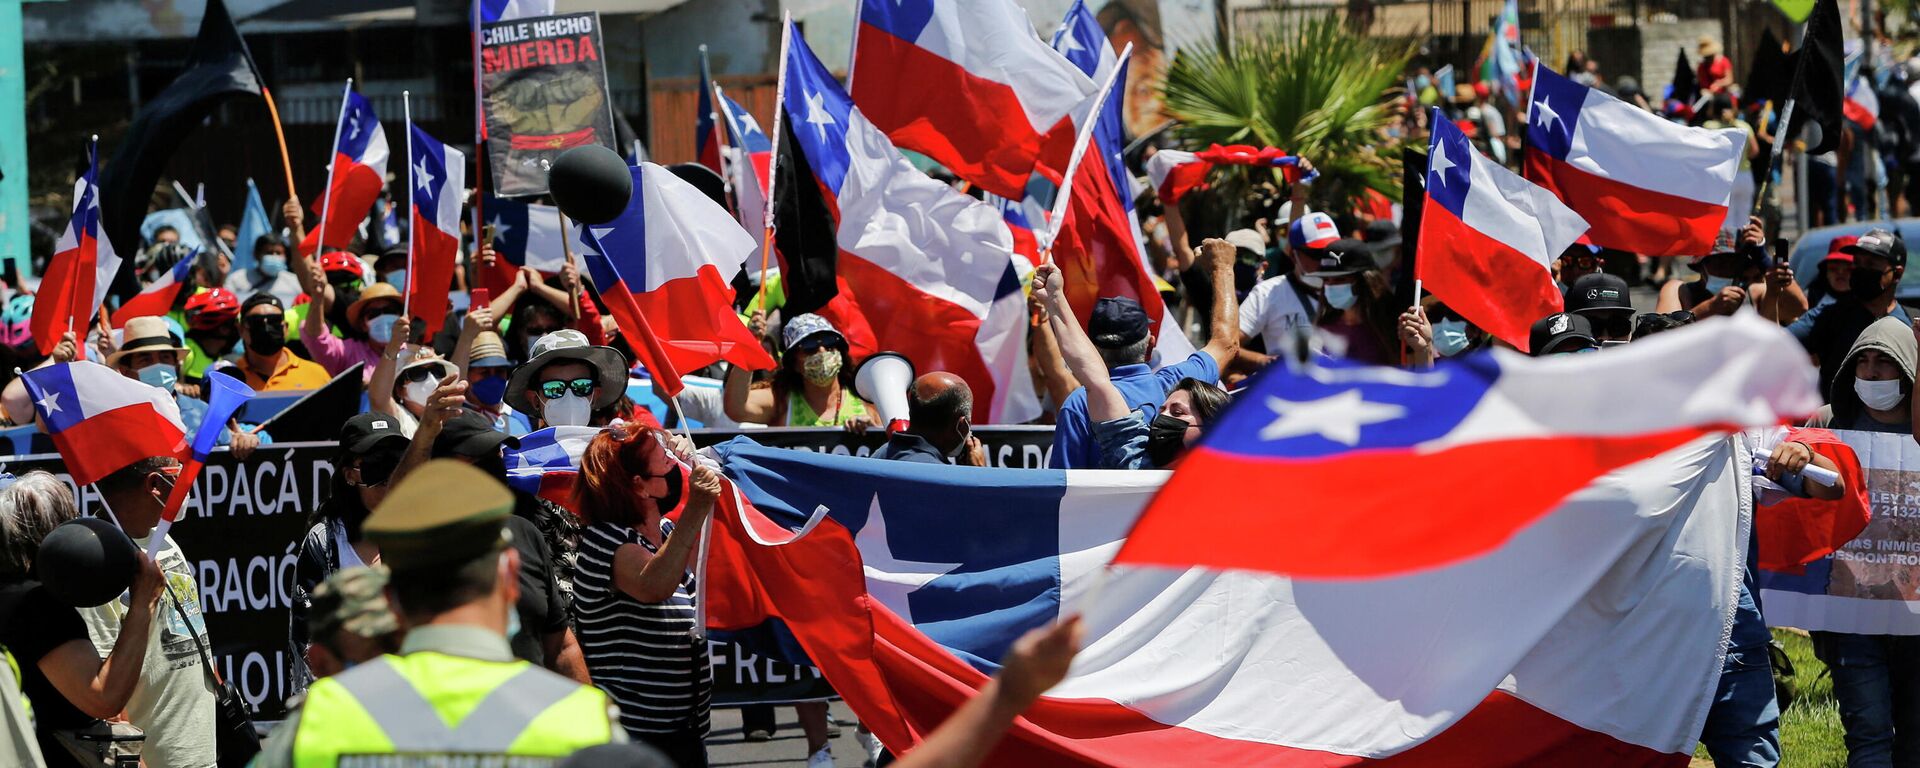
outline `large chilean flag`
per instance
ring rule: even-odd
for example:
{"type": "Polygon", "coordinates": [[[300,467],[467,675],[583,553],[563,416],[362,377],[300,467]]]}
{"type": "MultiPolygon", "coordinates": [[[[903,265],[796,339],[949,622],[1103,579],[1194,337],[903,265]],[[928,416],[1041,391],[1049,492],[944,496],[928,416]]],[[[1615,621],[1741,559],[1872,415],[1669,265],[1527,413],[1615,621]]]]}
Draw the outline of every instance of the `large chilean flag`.
{"type": "Polygon", "coordinates": [[[428,338],[437,333],[450,309],[449,294],[459,252],[462,202],[465,186],[465,154],[441,143],[416,125],[409,123],[411,219],[406,301],[410,314],[421,319],[428,338]]]}
{"type": "Polygon", "coordinates": [[[122,375],[113,369],[97,363],[81,361],[28,370],[23,376],[36,410],[75,484],[88,485],[140,459],[155,456],[186,457],[185,431],[177,404],[169,392],[122,375]]]}
{"type": "Polygon", "coordinates": [[[1299,370],[1273,365],[1260,374],[1189,453],[1136,527],[1117,560],[1134,564],[1252,569],[1314,578],[1370,578],[1456,564],[1500,547],[1596,477],[1709,433],[1775,425],[1809,414],[1821,404],[1803,348],[1775,324],[1748,312],[1730,319],[1714,319],[1605,353],[1537,358],[1498,349],[1421,372],[1342,365],[1299,370]],[[1240,486],[1250,476],[1294,493],[1250,499],[1240,486]]]}
{"type": "Polygon", "coordinates": [[[625,211],[611,222],[581,227],[589,272],[604,301],[638,353],[642,344],[632,337],[643,326],[659,341],[662,358],[644,361],[650,374],[672,381],[669,392],[679,390],[678,375],[724,360],[750,370],[770,368],[776,364],[733,310],[732,276],[738,274],[756,244],[727,211],[696,188],[659,165],[645,162],[631,169],[633,193],[625,211]]]}
{"type": "MultiPolygon", "coordinates": [[[[50,354],[65,332],[72,331],[83,340],[85,333],[122,263],[109,240],[102,234],[96,139],[88,144],[88,170],[75,182],[73,211],[40,283],[29,324],[32,337],[42,355],[50,354]]],[[[84,360],[86,344],[81,343],[76,346],[78,353],[84,360]]]]}
{"type": "Polygon", "coordinates": [[[856,27],[855,56],[849,75],[851,91],[863,114],[899,147],[924,153],[960,177],[1001,196],[1020,200],[1037,163],[1048,158],[1050,168],[1062,168],[1075,129],[1069,113],[1095,90],[1094,80],[1040,39],[1023,9],[1012,0],[862,0],[856,27]]]}
{"type": "Polygon", "coordinates": [[[1416,275],[1432,293],[1472,323],[1523,351],[1528,349],[1530,324],[1563,308],[1563,300],[1551,274],[1551,263],[1587,229],[1589,224],[1548,192],[1473,150],[1462,130],[1436,112],[1430,147],[1426,194],[1417,252],[1416,275]]]}
{"type": "MultiPolygon", "coordinates": [[[[740,496],[722,492],[702,586],[710,628],[737,630],[779,616],[866,726],[895,753],[909,752],[983,686],[1016,637],[1067,615],[1083,614],[1088,638],[1063,682],[1020,715],[983,764],[997,766],[1262,766],[1685,767],[1712,700],[1739,580],[1751,478],[1733,441],[1704,439],[1608,476],[1480,559],[1422,573],[1358,581],[1291,580],[1270,574],[1109,566],[1133,523],[1168,473],[989,469],[925,465],[767,448],[741,437],[714,448],[740,496]]],[[[1242,527],[1217,540],[1256,547],[1287,540],[1285,530],[1242,527]]],[[[1186,509],[1188,521],[1261,501],[1241,493],[1186,509]]],[[[1417,501],[1387,519],[1416,524],[1426,505],[1417,501]]],[[[1377,546],[1366,533],[1348,541],[1343,553],[1377,546]]],[[[1316,481],[1288,488],[1351,488],[1316,481]]]]}
{"type": "Polygon", "coordinates": [[[835,217],[839,277],[845,278],[873,326],[880,349],[905,354],[920,371],[946,370],[964,378],[975,392],[975,423],[1016,423],[1037,414],[1037,401],[1012,395],[1031,385],[1025,363],[1027,315],[1019,278],[1013,268],[1013,240],[999,211],[919,172],[857,107],[790,25],[787,32],[782,105],[791,134],[835,217]]]}
{"type": "Polygon", "coordinates": [[[1525,177],[1552,192],[1593,225],[1588,237],[1597,245],[1655,256],[1698,256],[1708,253],[1726,217],[1744,146],[1744,132],[1734,128],[1716,130],[1681,126],[1540,66],[1536,70],[1528,115],[1525,177]]]}
{"type": "Polygon", "coordinates": [[[310,207],[320,223],[313,228],[299,246],[301,253],[314,253],[317,245],[341,249],[349,247],[362,222],[385,186],[389,151],[384,131],[366,97],[350,89],[345,95],[336,131],[336,142],[329,169],[327,190],[310,207]]]}

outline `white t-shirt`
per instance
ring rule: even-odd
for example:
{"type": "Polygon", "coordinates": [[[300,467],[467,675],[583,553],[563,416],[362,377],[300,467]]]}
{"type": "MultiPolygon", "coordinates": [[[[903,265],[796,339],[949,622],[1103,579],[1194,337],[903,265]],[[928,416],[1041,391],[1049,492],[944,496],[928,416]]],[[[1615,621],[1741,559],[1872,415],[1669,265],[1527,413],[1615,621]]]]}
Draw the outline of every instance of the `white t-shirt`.
{"type": "Polygon", "coordinates": [[[1299,292],[1290,283],[1290,276],[1283,275],[1263,281],[1255,286],[1240,304],[1240,330],[1244,337],[1261,336],[1267,354],[1278,356],[1290,350],[1297,328],[1311,332],[1314,324],[1315,309],[1310,298],[1303,302],[1299,292]]]}
{"type": "MultiPolygon", "coordinates": [[[[167,577],[168,586],[184,611],[185,621],[169,597],[163,594],[156,608],[148,649],[139,680],[125,709],[130,721],[146,733],[141,757],[148,768],[213,768],[216,764],[216,720],[215,697],[190,630],[212,649],[207,637],[199,590],[191,565],[173,539],[166,537],[158,562],[167,577]]],[[[98,653],[105,659],[112,651],[128,607],[118,598],[98,607],[80,609],[98,653]]],[[[144,537],[134,541],[144,552],[148,543],[144,537]]]]}

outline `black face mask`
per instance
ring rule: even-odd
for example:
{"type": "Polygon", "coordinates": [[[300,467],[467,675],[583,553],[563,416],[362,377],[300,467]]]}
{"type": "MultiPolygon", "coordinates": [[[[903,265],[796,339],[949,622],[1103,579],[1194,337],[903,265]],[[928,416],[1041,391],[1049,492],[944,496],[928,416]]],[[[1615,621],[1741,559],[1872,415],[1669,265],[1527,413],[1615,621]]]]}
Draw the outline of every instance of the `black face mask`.
{"type": "Polygon", "coordinates": [[[1163,467],[1170,466],[1185,448],[1185,432],[1191,426],[1187,422],[1161,412],[1149,422],[1148,429],[1149,433],[1146,449],[1148,457],[1156,466],[1163,467]]]}
{"type": "Polygon", "coordinates": [[[1884,290],[1881,284],[1886,272],[1881,270],[1867,270],[1856,267],[1851,276],[1849,288],[1849,295],[1862,302],[1870,301],[1878,298],[1884,290]]]}
{"type": "Polygon", "coordinates": [[[269,356],[276,355],[285,347],[285,328],[282,316],[253,316],[246,318],[246,344],[253,353],[269,356]]]}

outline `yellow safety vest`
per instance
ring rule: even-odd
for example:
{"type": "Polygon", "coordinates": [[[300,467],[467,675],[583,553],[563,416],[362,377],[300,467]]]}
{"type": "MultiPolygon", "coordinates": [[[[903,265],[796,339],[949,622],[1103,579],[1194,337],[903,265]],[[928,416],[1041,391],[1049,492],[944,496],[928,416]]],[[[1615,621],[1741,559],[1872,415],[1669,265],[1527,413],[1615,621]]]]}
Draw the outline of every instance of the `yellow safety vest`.
{"type": "Polygon", "coordinates": [[[294,738],[293,763],[296,768],[406,768],[410,766],[498,766],[502,768],[540,768],[585,747],[610,742],[613,726],[606,694],[522,661],[494,662],[424,651],[402,656],[384,656],[336,676],[318,680],[309,688],[294,738]]]}

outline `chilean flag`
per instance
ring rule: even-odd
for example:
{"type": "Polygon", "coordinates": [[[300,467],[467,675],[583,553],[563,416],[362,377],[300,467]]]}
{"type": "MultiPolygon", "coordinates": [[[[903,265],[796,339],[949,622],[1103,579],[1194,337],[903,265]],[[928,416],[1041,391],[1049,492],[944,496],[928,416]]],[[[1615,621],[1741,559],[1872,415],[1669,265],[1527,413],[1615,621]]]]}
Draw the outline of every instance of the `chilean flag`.
{"type": "Polygon", "coordinates": [[[632,167],[633,194],[624,213],[609,223],[582,227],[588,269],[603,299],[639,354],[638,333],[657,338],[661,356],[642,360],[650,374],[660,378],[669,394],[678,393],[680,374],[723,360],[753,371],[776,365],[733,310],[734,290],[728,280],[741,270],[755,243],[725,210],[696,188],[654,163],[632,167]]]}
{"type": "Polygon", "coordinates": [[[1534,359],[1498,349],[1419,373],[1354,366],[1266,369],[1192,449],[1137,525],[1117,561],[1135,564],[1253,569],[1313,578],[1369,578],[1449,565],[1499,548],[1595,477],[1715,431],[1770,426],[1810,413],[1821,404],[1802,347],[1776,325],[1750,313],[1715,320],[1597,354],[1534,359]],[[1264,501],[1250,500],[1241,488],[1246,477],[1299,491],[1264,501]]]}
{"type": "MultiPolygon", "coordinates": [[[[702,587],[710,629],[741,629],[780,617],[864,724],[895,753],[909,752],[981,688],[1021,633],[1078,613],[1088,636],[1064,681],[1021,714],[982,764],[998,766],[1550,766],[1686,766],[1712,700],[1738,587],[1749,484],[1730,440],[1702,439],[1596,482],[1527,530],[1475,561],[1412,575],[1355,581],[1292,580],[1268,574],[1114,566],[1112,554],[1168,473],[983,469],[893,462],[763,447],[738,437],[714,448],[733,484],[715,511],[702,587]]],[[[1290,539],[1285,529],[1241,527],[1207,544],[1264,548],[1290,539]]],[[[1375,529],[1417,528],[1437,492],[1373,521],[1375,529]]],[[[1260,501],[1239,495],[1185,509],[1189,523],[1260,501]]],[[[1343,543],[1340,552],[1396,551],[1369,531],[1343,543]]],[[[1318,479],[1288,488],[1354,489],[1318,479]]],[[[1484,511],[1488,496],[1474,496],[1459,505],[1484,511]]],[[[1219,491],[1245,489],[1246,474],[1219,491]]]]}
{"type": "Polygon", "coordinates": [[[450,309],[449,295],[461,241],[460,222],[465,184],[465,154],[443,144],[416,125],[409,123],[411,218],[406,302],[410,315],[420,318],[428,338],[437,333],[450,309]]]}
{"type": "Polygon", "coordinates": [[[1545,190],[1474,151],[1461,129],[1435,112],[1415,276],[1427,289],[1470,322],[1523,351],[1528,348],[1530,324],[1563,308],[1563,300],[1550,272],[1552,262],[1588,228],[1588,223],[1545,190]]]}
{"type": "Polygon", "coordinates": [[[1029,394],[1032,383],[1025,364],[1027,312],[1019,278],[1013,267],[1013,240],[999,211],[919,172],[856,106],[790,25],[787,32],[782,105],[793,137],[836,218],[837,272],[851,287],[865,316],[872,318],[879,348],[905,354],[919,371],[950,370],[967,381],[975,394],[974,420],[978,423],[1017,423],[1037,415],[1038,403],[1029,394]]]}
{"type": "Polygon", "coordinates": [[[773,148],[770,138],[761,128],[754,116],[741,105],[723,93],[716,92],[731,140],[731,157],[728,164],[737,217],[742,226],[755,240],[755,250],[749,257],[756,263],[761,258],[760,243],[765,234],[767,202],[771,197],[770,183],[772,178],[773,148]]]}
{"type": "Polygon", "coordinates": [[[1681,126],[1540,66],[1536,69],[1527,124],[1527,148],[1524,171],[1526,178],[1552,192],[1593,225],[1589,237],[1598,245],[1652,256],[1696,256],[1708,253],[1726,217],[1744,146],[1744,132],[1734,128],[1716,130],[1681,126]]]}
{"type": "Polygon", "coordinates": [[[183,456],[185,430],[173,395],[96,363],[81,361],[34,369],[22,375],[38,414],[75,484],[88,485],[136,461],[153,456],[183,456]]]}
{"type": "Polygon", "coordinates": [[[1071,111],[1095,92],[1094,80],[1038,38],[1023,9],[1012,0],[861,0],[849,87],[863,114],[899,147],[921,152],[982,189],[1013,199],[1023,198],[1029,178],[1041,160],[1052,159],[1046,167],[1063,168],[1075,130],[1071,111]]]}
{"type": "Polygon", "coordinates": [[[539,496],[569,509],[574,508],[573,491],[578,475],[580,459],[589,443],[603,429],[596,427],[562,426],[542,429],[520,437],[517,446],[505,449],[504,457],[507,468],[506,482],[512,488],[539,496]]]}
{"type": "Polygon", "coordinates": [[[1207,188],[1206,179],[1213,164],[1192,152],[1163,149],[1157,151],[1145,161],[1145,166],[1156,193],[1164,205],[1173,206],[1188,192],[1207,188]]]}
{"type": "Polygon", "coordinates": [[[554,206],[490,197],[485,200],[484,212],[495,232],[494,247],[499,255],[515,267],[526,266],[548,274],[558,273],[564,268],[566,261],[558,209],[554,206]]]}
{"type": "Polygon", "coordinates": [[[216,371],[208,371],[207,382],[210,390],[207,410],[191,441],[188,457],[165,504],[160,518],[149,543],[149,556],[155,556],[168,529],[178,516],[210,454],[228,428],[228,422],[239,409],[255,396],[254,390],[230,375],[216,371]]]}
{"type": "MultiPolygon", "coordinates": [[[[101,306],[122,263],[109,240],[102,236],[98,182],[97,143],[97,138],[88,145],[88,168],[75,184],[73,210],[68,226],[59,239],[40,283],[29,322],[30,333],[42,355],[50,355],[64,333],[70,331],[83,338],[97,308],[101,306]]],[[[83,360],[86,344],[80,343],[75,347],[83,360]]]]}
{"type": "Polygon", "coordinates": [[[122,328],[127,321],[135,317],[165,315],[173,309],[174,302],[181,290],[188,285],[190,274],[202,249],[196,247],[165,273],[142,289],[140,293],[128,299],[111,314],[111,325],[115,328],[122,328]]]}
{"type": "Polygon", "coordinates": [[[329,169],[327,191],[311,205],[313,213],[320,217],[321,224],[308,233],[299,246],[301,254],[314,254],[317,245],[329,248],[344,249],[350,245],[369,211],[385,187],[389,150],[385,134],[369,102],[359,92],[349,91],[345,95],[336,132],[335,150],[329,169]]]}
{"type": "Polygon", "coordinates": [[[700,78],[696,110],[696,161],[721,175],[725,172],[721,159],[722,145],[714,108],[713,85],[706,53],[706,48],[703,44],[700,48],[700,78]]]}
{"type": "Polygon", "coordinates": [[[1758,550],[1756,562],[1764,570],[1803,573],[1803,566],[1828,556],[1855,539],[1871,521],[1867,479],[1855,451],[1835,434],[1826,429],[1781,427],[1768,430],[1749,430],[1753,442],[1755,484],[1765,487],[1778,487],[1762,478],[1772,451],[1782,441],[1799,442],[1833,462],[1842,477],[1845,493],[1840,499],[1828,500],[1793,497],[1784,493],[1762,495],[1755,509],[1755,525],[1758,550]]]}
{"type": "Polygon", "coordinates": [[[1877,117],[1880,111],[1880,104],[1869,80],[1857,74],[1852,79],[1846,92],[1842,107],[1845,116],[1865,129],[1872,129],[1877,121],[1877,117]]]}
{"type": "Polygon", "coordinates": [[[493,23],[527,17],[550,16],[554,14],[554,0],[475,0],[481,20],[486,23],[493,23]]]}

